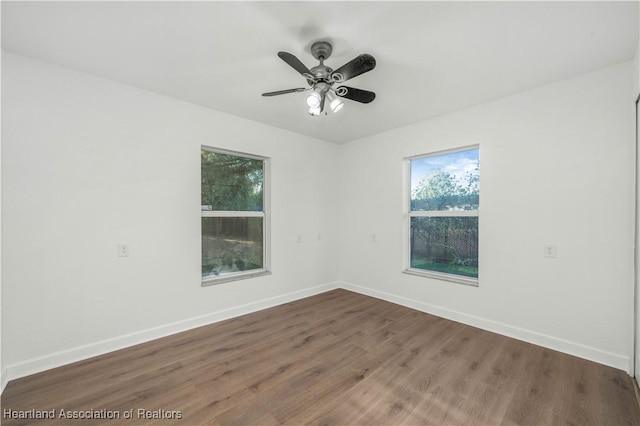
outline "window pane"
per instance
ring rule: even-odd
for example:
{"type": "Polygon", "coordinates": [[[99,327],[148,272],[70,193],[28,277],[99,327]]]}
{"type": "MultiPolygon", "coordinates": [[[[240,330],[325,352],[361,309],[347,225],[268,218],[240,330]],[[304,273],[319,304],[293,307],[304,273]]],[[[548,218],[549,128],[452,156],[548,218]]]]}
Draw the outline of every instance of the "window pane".
{"type": "Polygon", "coordinates": [[[479,202],[479,149],[474,149],[430,156],[411,160],[411,210],[420,211],[467,210],[477,210],[479,202]]]}
{"type": "Polygon", "coordinates": [[[411,254],[410,267],[425,270],[478,278],[478,217],[411,217],[411,254]]]}
{"type": "Polygon", "coordinates": [[[201,150],[201,175],[202,193],[201,202],[203,210],[234,211],[263,211],[263,187],[264,177],[262,160],[231,155],[201,150]]]}
{"type": "Polygon", "coordinates": [[[263,217],[202,217],[202,277],[204,278],[257,269],[262,269],[264,265],[263,256],[263,217]]]}

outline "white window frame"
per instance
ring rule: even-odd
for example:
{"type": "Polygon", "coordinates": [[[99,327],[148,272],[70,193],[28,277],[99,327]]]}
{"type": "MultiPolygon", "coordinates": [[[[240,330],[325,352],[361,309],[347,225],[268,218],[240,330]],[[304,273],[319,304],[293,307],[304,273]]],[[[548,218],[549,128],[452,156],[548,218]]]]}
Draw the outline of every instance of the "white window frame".
{"type": "MultiPolygon", "coordinates": [[[[202,287],[234,281],[262,276],[271,274],[270,261],[270,158],[247,153],[211,147],[202,145],[200,150],[263,161],[263,211],[225,211],[203,210],[201,205],[201,217],[259,217],[263,218],[263,268],[231,273],[226,275],[201,278],[201,283],[202,287]]],[[[201,245],[202,243],[202,224],[201,226],[201,245]]],[[[199,263],[202,265],[202,256],[199,263]]],[[[202,187],[200,187],[200,195],[202,192],[202,187]]]]}
{"type": "MultiPolygon", "coordinates": [[[[464,276],[414,268],[411,267],[411,218],[416,217],[479,217],[479,208],[475,210],[425,211],[411,211],[411,161],[431,157],[480,148],[479,144],[467,146],[424,154],[415,155],[404,158],[404,186],[403,184],[404,210],[403,214],[404,220],[404,225],[403,234],[404,238],[403,251],[403,273],[478,287],[479,285],[479,278],[469,277],[464,276]]],[[[478,239],[480,239],[480,229],[478,229],[478,239]]]]}

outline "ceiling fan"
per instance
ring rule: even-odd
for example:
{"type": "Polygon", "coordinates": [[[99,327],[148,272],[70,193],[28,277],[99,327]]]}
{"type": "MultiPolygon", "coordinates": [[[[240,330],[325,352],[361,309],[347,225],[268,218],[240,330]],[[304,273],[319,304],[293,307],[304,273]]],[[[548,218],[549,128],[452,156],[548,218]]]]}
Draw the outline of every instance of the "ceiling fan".
{"type": "Polygon", "coordinates": [[[321,64],[309,69],[297,58],[292,54],[281,51],[277,55],[307,80],[309,87],[296,88],[264,93],[261,96],[272,96],[307,91],[312,91],[306,98],[309,115],[318,116],[324,111],[325,101],[329,101],[329,106],[334,113],[338,112],[343,106],[342,98],[364,103],[371,103],[375,98],[375,93],[373,92],[342,85],[334,88],[334,84],[342,83],[350,79],[374,69],[376,65],[375,58],[368,54],[362,54],[335,70],[324,65],[324,61],[329,58],[332,52],[332,45],[326,41],[317,41],[311,47],[311,53],[321,64]]]}

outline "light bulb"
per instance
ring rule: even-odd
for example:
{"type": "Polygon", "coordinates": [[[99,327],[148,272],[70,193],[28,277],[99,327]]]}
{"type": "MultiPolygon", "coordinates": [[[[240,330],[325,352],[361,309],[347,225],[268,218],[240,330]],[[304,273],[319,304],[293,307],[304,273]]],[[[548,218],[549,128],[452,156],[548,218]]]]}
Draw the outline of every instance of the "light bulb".
{"type": "Polygon", "coordinates": [[[319,116],[321,112],[321,108],[319,106],[317,107],[310,107],[308,111],[309,114],[313,116],[319,116]]]}
{"type": "Polygon", "coordinates": [[[333,112],[336,113],[344,106],[344,103],[332,93],[328,91],[327,96],[330,101],[330,107],[333,112]]]}
{"type": "Polygon", "coordinates": [[[341,110],[344,105],[344,104],[341,100],[337,99],[335,99],[330,102],[330,107],[334,113],[336,113],[341,110]]]}
{"type": "Polygon", "coordinates": [[[312,93],[308,95],[306,99],[307,105],[311,108],[317,108],[320,106],[321,102],[321,98],[320,94],[314,91],[312,93]]]}

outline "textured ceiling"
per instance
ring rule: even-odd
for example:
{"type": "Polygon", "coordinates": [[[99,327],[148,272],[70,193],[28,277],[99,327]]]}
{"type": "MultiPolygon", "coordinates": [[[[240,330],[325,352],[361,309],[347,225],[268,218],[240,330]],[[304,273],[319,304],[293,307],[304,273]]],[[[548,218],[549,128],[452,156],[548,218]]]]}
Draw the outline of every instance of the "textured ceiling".
{"type": "Polygon", "coordinates": [[[5,50],[72,68],[305,135],[339,144],[631,59],[638,43],[639,2],[150,2],[2,2],[2,46],[5,50]],[[308,48],[318,39],[331,41],[334,52],[325,64],[335,69],[361,53],[370,53],[378,60],[375,70],[350,80],[347,85],[377,92],[375,102],[366,105],[346,100],[341,112],[314,117],[307,115],[304,92],[264,98],[262,92],[305,86],[305,80],[277,56],[278,50],[292,53],[309,67],[317,65],[308,48]]]}

